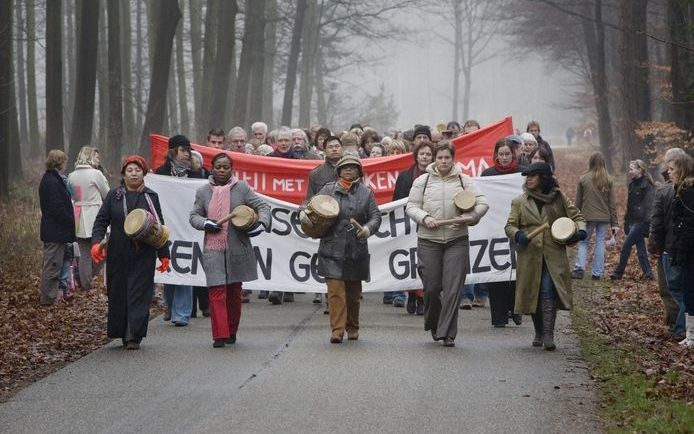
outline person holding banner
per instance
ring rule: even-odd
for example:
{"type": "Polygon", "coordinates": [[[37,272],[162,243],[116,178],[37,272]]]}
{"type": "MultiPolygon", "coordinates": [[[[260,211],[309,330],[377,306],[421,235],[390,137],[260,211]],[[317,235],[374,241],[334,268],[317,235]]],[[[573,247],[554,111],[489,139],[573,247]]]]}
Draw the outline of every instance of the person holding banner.
{"type": "Polygon", "coordinates": [[[247,183],[232,176],[233,161],[226,153],[219,153],[212,158],[212,175],[209,179],[209,184],[201,187],[197,190],[193,209],[190,214],[190,224],[196,229],[205,231],[202,265],[205,273],[209,290],[209,300],[214,348],[224,347],[226,343],[232,344],[236,342],[236,336],[240,320],[242,301],[242,282],[251,281],[258,279],[255,252],[249,237],[249,232],[260,229],[267,230],[271,225],[270,207],[250,187],[247,183]],[[240,205],[248,206],[257,213],[258,221],[247,230],[236,229],[228,220],[233,210],[240,205]]]}
{"type": "Polygon", "coordinates": [[[509,216],[505,228],[506,235],[517,243],[516,292],[514,312],[532,315],[535,333],[532,345],[550,351],[556,348],[554,341],[554,331],[557,309],[570,310],[572,306],[572,294],[570,268],[566,252],[566,245],[571,245],[586,238],[586,223],[580,211],[561,191],[548,163],[533,163],[521,173],[527,177],[524,187],[524,193],[513,199],[509,216]],[[574,221],[574,234],[562,241],[554,239],[550,228],[555,221],[562,217],[566,217],[574,221]]]}
{"type": "MultiPolygon", "coordinates": [[[[381,215],[376,203],[373,191],[361,181],[363,174],[362,166],[357,156],[349,154],[343,157],[336,165],[336,170],[339,180],[326,184],[317,194],[332,196],[339,203],[339,213],[335,222],[321,238],[318,251],[318,273],[325,278],[328,294],[331,334],[330,343],[342,343],[345,330],[349,340],[357,340],[359,336],[359,316],[362,281],[370,278],[370,259],[367,238],[379,229],[381,221],[381,215]]],[[[299,214],[302,225],[313,226],[303,205],[299,214]]]]}
{"type": "Polygon", "coordinates": [[[168,242],[158,249],[144,242],[128,237],[125,232],[124,223],[129,212],[138,209],[144,209],[163,226],[164,222],[157,193],[145,186],[144,177],[150,168],[142,156],[134,155],[126,158],[122,166],[121,172],[123,179],[120,186],[109,191],[96,217],[92,232],[91,258],[98,264],[106,258],[106,282],[108,301],[108,311],[107,334],[110,338],[121,338],[124,347],[129,350],[139,350],[142,338],[146,337],[149,319],[149,310],[154,291],[154,274],[157,256],[162,264],[155,269],[162,273],[169,269],[169,251],[168,242]],[[104,240],[109,226],[111,231],[106,244],[104,240]]]}
{"type": "Polygon", "coordinates": [[[462,174],[461,167],[454,162],[455,148],[451,141],[444,140],[435,145],[433,155],[434,163],[427,167],[427,172],[416,179],[409,194],[406,212],[418,225],[417,259],[419,272],[424,285],[424,328],[431,331],[432,338],[436,341],[443,340],[443,345],[447,347],[455,346],[459,300],[459,288],[463,287],[469,267],[469,254],[468,225],[476,225],[489,209],[485,196],[477,190],[472,179],[462,174]],[[466,191],[475,196],[474,204],[470,210],[461,214],[454,202],[454,196],[461,191],[466,191]]]}

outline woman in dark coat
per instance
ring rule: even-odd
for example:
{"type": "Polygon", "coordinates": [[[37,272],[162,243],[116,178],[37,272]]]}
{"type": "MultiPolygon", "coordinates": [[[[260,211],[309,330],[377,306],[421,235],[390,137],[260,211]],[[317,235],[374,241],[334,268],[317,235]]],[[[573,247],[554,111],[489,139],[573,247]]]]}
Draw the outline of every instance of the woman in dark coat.
{"type": "MultiPolygon", "coordinates": [[[[336,221],[321,238],[318,253],[318,270],[320,275],[325,277],[328,292],[329,314],[332,333],[330,343],[341,343],[346,330],[349,340],[356,340],[359,336],[359,315],[362,281],[370,278],[370,260],[367,238],[379,229],[381,221],[381,215],[377,207],[373,191],[360,181],[363,173],[359,159],[353,155],[346,155],[335,165],[339,181],[327,183],[318,193],[331,196],[338,202],[340,211],[336,221]],[[349,220],[354,218],[362,228],[356,228],[349,220]]],[[[310,227],[312,223],[302,206],[300,221],[310,227]]]]}
{"type": "MultiPolygon", "coordinates": [[[[491,316],[491,322],[494,327],[504,327],[508,322],[509,314],[516,325],[522,325],[522,315],[513,313],[515,300],[515,290],[516,284],[515,280],[510,280],[505,282],[495,282],[483,284],[478,284],[478,286],[486,287],[489,297],[491,316]]],[[[517,160],[511,144],[508,139],[500,139],[495,146],[493,158],[494,162],[494,166],[488,168],[482,172],[481,176],[494,176],[510,174],[519,172],[519,164],[517,160]]]]}
{"type": "MultiPolygon", "coordinates": [[[[412,152],[415,163],[408,169],[399,173],[396,183],[393,195],[393,201],[408,197],[414,180],[422,174],[426,173],[427,166],[432,162],[433,154],[433,145],[428,141],[417,143],[412,152]]],[[[407,312],[411,314],[424,315],[424,303],[423,299],[424,291],[421,289],[407,291],[407,312]]],[[[388,303],[388,296],[390,296],[392,302],[395,307],[403,307],[405,300],[404,292],[400,291],[398,292],[388,292],[384,293],[384,303],[388,303]]]]}
{"type": "Polygon", "coordinates": [[[43,265],[41,278],[40,295],[40,304],[45,305],[51,305],[59,301],[59,281],[64,261],[67,244],[76,241],[74,215],[70,193],[61,173],[65,170],[67,157],[62,150],[51,150],[48,154],[45,165],[46,171],[39,185],[39,195],[41,211],[41,218],[40,237],[44,245],[43,265]]]}
{"type": "Polygon", "coordinates": [[[216,222],[226,216],[240,205],[246,205],[254,209],[258,215],[258,224],[248,230],[254,230],[260,226],[265,230],[271,223],[270,207],[251,189],[247,183],[232,176],[233,159],[224,153],[219,153],[212,160],[213,173],[208,183],[197,189],[193,209],[190,214],[190,224],[196,229],[205,231],[203,254],[203,266],[209,291],[210,309],[213,340],[213,347],[218,348],[224,347],[226,343],[232,344],[236,342],[236,335],[241,317],[242,295],[242,282],[257,280],[257,266],[255,253],[247,231],[238,230],[228,222],[220,225],[216,222]]]}
{"type": "Polygon", "coordinates": [[[628,190],[627,209],[625,217],[624,228],[626,237],[620,253],[619,263],[611,275],[611,280],[618,280],[622,278],[634,244],[637,251],[637,257],[643,273],[643,277],[648,280],[654,280],[648,257],[645,241],[649,233],[651,213],[655,190],[652,178],[648,171],[646,164],[641,160],[630,161],[628,174],[632,178],[628,190]]]}
{"type": "Polygon", "coordinates": [[[103,261],[106,256],[108,308],[107,334],[111,338],[121,338],[124,346],[128,349],[137,350],[143,337],[146,337],[149,318],[149,309],[154,290],[154,274],[157,256],[160,260],[162,265],[156,269],[161,272],[169,270],[169,252],[168,243],[158,250],[143,242],[133,240],[125,234],[124,223],[127,213],[135,209],[143,209],[153,214],[163,226],[164,222],[157,193],[144,186],[144,177],[148,170],[148,165],[142,157],[136,155],[126,158],[121,171],[123,181],[120,186],[109,191],[99,211],[93,227],[91,256],[96,263],[103,261]],[[106,251],[98,245],[104,238],[109,225],[111,230],[106,251]]]}

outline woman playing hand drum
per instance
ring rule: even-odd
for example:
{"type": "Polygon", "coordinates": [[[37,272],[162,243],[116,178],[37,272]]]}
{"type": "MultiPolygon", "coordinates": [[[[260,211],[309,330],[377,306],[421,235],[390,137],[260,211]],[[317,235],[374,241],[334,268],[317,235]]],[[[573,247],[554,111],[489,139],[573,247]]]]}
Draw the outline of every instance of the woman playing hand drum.
{"type": "Polygon", "coordinates": [[[460,168],[453,160],[455,148],[449,141],[443,140],[436,145],[433,152],[434,163],[429,165],[426,172],[415,180],[410,191],[406,211],[409,216],[418,223],[418,238],[417,249],[418,269],[424,285],[424,312],[425,330],[430,330],[434,341],[443,340],[443,346],[452,347],[457,333],[457,321],[459,301],[459,289],[463,287],[469,267],[469,245],[467,225],[476,224],[488,210],[486,198],[478,191],[470,178],[463,175],[460,168]],[[472,210],[461,215],[453,202],[454,196],[462,190],[466,190],[475,194],[476,204],[472,210]],[[439,221],[450,219],[460,217],[459,224],[440,224],[439,221]]]}
{"type": "Polygon", "coordinates": [[[121,338],[124,346],[128,349],[138,350],[142,338],[146,336],[149,319],[149,311],[154,289],[153,283],[156,259],[158,256],[162,265],[156,269],[162,273],[169,269],[169,252],[168,243],[157,249],[143,242],[132,239],[127,236],[124,229],[124,222],[129,212],[138,209],[143,209],[158,217],[159,223],[164,224],[157,193],[144,186],[144,177],[149,169],[144,158],[134,155],[126,158],[122,166],[123,181],[120,186],[109,191],[98,213],[93,226],[91,256],[95,263],[103,261],[107,254],[106,265],[106,284],[108,291],[108,316],[107,333],[110,338],[121,338]],[[107,250],[100,245],[110,224],[111,229],[107,250]]]}
{"type": "Polygon", "coordinates": [[[506,235],[517,243],[517,248],[515,313],[532,315],[535,332],[533,346],[543,346],[547,350],[555,350],[554,329],[557,309],[570,310],[572,306],[572,296],[570,271],[565,244],[558,242],[552,238],[551,231],[547,228],[531,239],[527,235],[545,223],[551,226],[559,217],[567,217],[575,221],[577,232],[567,240],[567,244],[573,244],[586,238],[585,221],[579,210],[573,205],[559,189],[558,183],[552,175],[551,167],[546,163],[534,163],[521,173],[528,178],[524,186],[525,192],[512,201],[511,210],[505,228],[506,235]]]}
{"type": "Polygon", "coordinates": [[[225,343],[235,344],[241,314],[242,298],[242,282],[258,279],[255,253],[248,232],[259,229],[268,230],[271,221],[270,208],[250,187],[247,183],[232,176],[233,161],[226,153],[219,153],[212,158],[212,173],[207,184],[197,190],[193,209],[190,214],[190,223],[196,229],[205,231],[203,255],[203,265],[209,289],[209,298],[213,340],[213,348],[225,347],[225,343]],[[219,225],[217,221],[229,215],[231,211],[239,205],[245,205],[253,209],[258,215],[258,222],[246,230],[236,229],[229,221],[219,225]]]}

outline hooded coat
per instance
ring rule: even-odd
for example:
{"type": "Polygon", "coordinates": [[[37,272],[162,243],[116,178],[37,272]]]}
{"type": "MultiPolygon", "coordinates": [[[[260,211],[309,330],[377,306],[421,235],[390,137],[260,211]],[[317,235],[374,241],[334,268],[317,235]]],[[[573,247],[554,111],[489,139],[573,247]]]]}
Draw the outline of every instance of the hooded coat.
{"type": "MultiPolygon", "coordinates": [[[[568,310],[572,309],[572,293],[570,268],[566,252],[566,245],[556,242],[551,235],[551,230],[548,228],[530,241],[527,246],[517,246],[516,277],[516,292],[514,312],[521,314],[534,314],[537,307],[544,261],[555,285],[558,296],[557,305],[559,309],[568,310]]],[[[521,230],[528,234],[544,223],[552,224],[558,217],[568,217],[577,223],[578,230],[586,230],[585,220],[580,212],[557,187],[548,193],[554,197],[550,203],[545,203],[540,211],[535,201],[526,192],[513,199],[509,216],[505,227],[505,231],[510,240],[514,240],[517,232],[521,230]]]]}
{"type": "Polygon", "coordinates": [[[162,226],[164,222],[157,193],[147,187],[141,192],[125,192],[125,187],[120,186],[109,191],[95,219],[92,234],[92,245],[100,242],[105,236],[107,228],[111,227],[107,250],[106,267],[106,278],[108,293],[108,316],[107,333],[110,338],[126,338],[126,328],[130,328],[128,336],[137,340],[146,336],[149,319],[149,311],[154,289],[153,282],[157,257],[162,258],[169,257],[168,243],[158,250],[148,244],[134,241],[125,234],[124,225],[126,215],[123,208],[123,201],[126,201],[128,213],[138,208],[156,213],[162,226]],[[150,209],[146,196],[150,197],[155,210],[150,209]]]}

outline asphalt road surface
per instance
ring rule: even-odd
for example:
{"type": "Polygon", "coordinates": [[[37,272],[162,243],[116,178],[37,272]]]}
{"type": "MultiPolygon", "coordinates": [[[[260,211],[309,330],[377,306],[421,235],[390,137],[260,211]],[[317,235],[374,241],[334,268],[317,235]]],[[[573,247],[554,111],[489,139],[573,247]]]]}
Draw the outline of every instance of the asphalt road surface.
{"type": "Polygon", "coordinates": [[[531,347],[532,323],[526,316],[523,325],[497,329],[491,327],[488,308],[460,311],[458,335],[455,348],[444,348],[423,330],[423,318],[409,315],[403,309],[381,304],[381,294],[366,294],[362,304],[360,339],[337,345],[329,343],[328,316],[306,295],[297,295],[296,302],[274,307],[254,297],[244,306],[237,344],[213,350],[209,318],[192,319],[189,327],[177,328],[155,317],[140,351],[125,351],[118,340],[30,386],[0,406],[0,432],[169,433],[337,432],[488,433],[587,433],[603,431],[596,414],[595,393],[565,313],[560,313],[557,328],[557,351],[549,352],[531,347]]]}

